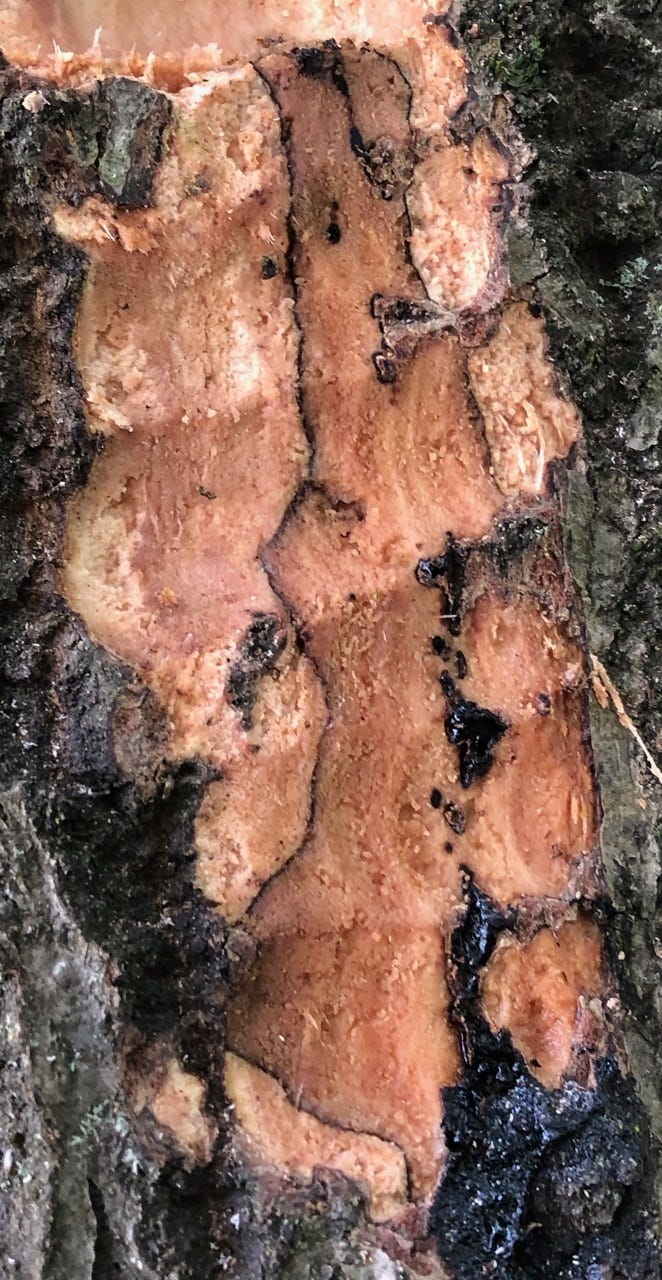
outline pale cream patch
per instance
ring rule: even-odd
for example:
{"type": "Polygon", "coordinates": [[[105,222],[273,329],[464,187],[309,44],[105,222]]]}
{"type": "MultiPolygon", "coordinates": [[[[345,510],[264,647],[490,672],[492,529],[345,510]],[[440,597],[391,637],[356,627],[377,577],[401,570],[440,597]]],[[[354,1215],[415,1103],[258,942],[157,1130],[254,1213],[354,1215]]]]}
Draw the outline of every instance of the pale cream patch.
{"type": "Polygon", "coordinates": [[[469,145],[449,146],[443,138],[430,140],[427,148],[422,148],[423,158],[416,168],[408,199],[408,206],[412,220],[411,247],[412,255],[430,297],[439,304],[450,309],[466,307],[476,303],[484,307],[501,301],[507,282],[506,266],[499,267],[503,251],[497,231],[496,213],[501,201],[501,186],[510,175],[506,161],[484,131],[469,145]]]}
{"type": "Polygon", "coordinates": [[[251,1158],[309,1180],[317,1166],[336,1169],[361,1185],[369,1193],[369,1215],[376,1222],[391,1220],[401,1215],[407,1204],[407,1175],[403,1153],[393,1144],[369,1134],[345,1132],[296,1107],[274,1078],[235,1054],[229,1053],[225,1060],[225,1085],[242,1133],[242,1142],[251,1158]]]}
{"type": "Polygon", "coordinates": [[[195,1163],[204,1164],[209,1162],[218,1132],[218,1127],[212,1119],[203,1113],[207,1090],[204,1084],[197,1076],[183,1070],[177,1060],[173,1058],[168,1063],[166,1078],[147,1104],[158,1124],[169,1133],[183,1152],[195,1163]]]}
{"type": "Polygon", "coordinates": [[[555,371],[547,359],[544,321],[533,316],[526,303],[514,303],[505,309],[498,331],[485,348],[478,349],[469,355],[469,369],[472,389],[483,416],[494,475],[504,496],[541,494],[545,488],[548,462],[565,457],[581,433],[580,419],[575,407],[561,396],[557,388],[555,371]]]}

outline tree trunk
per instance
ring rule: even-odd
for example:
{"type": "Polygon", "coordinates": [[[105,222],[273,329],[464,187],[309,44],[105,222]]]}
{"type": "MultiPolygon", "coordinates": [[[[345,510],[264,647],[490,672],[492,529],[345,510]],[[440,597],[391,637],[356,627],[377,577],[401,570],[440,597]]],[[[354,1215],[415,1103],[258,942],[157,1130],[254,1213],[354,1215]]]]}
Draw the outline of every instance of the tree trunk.
{"type": "Polygon", "coordinates": [[[662,120],[653,6],[467,0],[460,9],[402,4],[177,6],[44,5],[18,0],[0,19],[2,43],[2,601],[2,1176],[0,1276],[39,1280],[447,1277],[451,1280],[651,1280],[660,1273],[655,1235],[660,1011],[656,905],[660,771],[654,756],[661,695],[652,642],[661,607],[659,551],[660,254],[656,152],[662,120]]]}

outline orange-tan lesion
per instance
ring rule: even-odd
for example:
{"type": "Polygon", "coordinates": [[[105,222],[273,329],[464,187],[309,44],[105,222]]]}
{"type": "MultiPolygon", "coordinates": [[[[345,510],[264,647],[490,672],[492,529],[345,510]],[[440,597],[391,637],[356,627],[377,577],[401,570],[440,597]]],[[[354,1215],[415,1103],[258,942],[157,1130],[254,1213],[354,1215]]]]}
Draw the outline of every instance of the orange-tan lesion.
{"type": "Polygon", "coordinates": [[[239,1126],[239,1141],[254,1164],[280,1168],[309,1182],[317,1166],[337,1169],[363,1187],[368,1197],[370,1216],[377,1222],[398,1218],[407,1207],[408,1194],[406,1161],[402,1152],[396,1145],[368,1133],[357,1133],[324,1123],[289,1099],[275,1078],[232,1052],[225,1057],[225,1086],[239,1126]]]}
{"type": "Polygon", "coordinates": [[[455,904],[457,868],[440,841],[439,816],[429,806],[428,795],[441,771],[452,771],[451,748],[440,736],[441,691],[434,693],[433,664],[421,642],[435,627],[434,601],[418,588],[412,576],[410,584],[376,602],[347,607],[341,616],[323,618],[314,633],[315,655],[327,677],[331,722],[320,753],[315,825],[305,849],[264,891],[250,916],[250,926],[258,942],[258,958],[234,999],[227,1032],[231,1047],[268,1069],[321,1118],[354,1130],[367,1130],[405,1150],[416,1199],[432,1193],[443,1158],[440,1087],[455,1080],[459,1064],[454,1034],[448,1022],[448,995],[444,975],[443,923],[455,904]]]}
{"type": "Polygon", "coordinates": [[[482,1006],[494,1030],[507,1029],[532,1073],[549,1089],[558,1088],[573,1071],[575,1053],[599,1050],[604,1039],[604,1020],[599,1000],[605,989],[604,961],[600,931],[595,922],[589,919],[576,918],[567,920],[557,928],[542,927],[530,941],[519,942],[509,937],[501,939],[482,977],[481,986],[482,1006]]]}
{"type": "Polygon", "coordinates": [[[252,67],[215,75],[178,96],[174,137],[158,176],[153,210],[115,213],[96,202],[54,211],[58,230],[86,246],[92,262],[78,320],[76,344],[91,429],[107,437],[87,486],[70,505],[64,552],[63,588],[97,639],[132,663],[164,704],[170,720],[170,754],[179,759],[199,756],[224,772],[223,782],[211,784],[197,821],[200,883],[231,920],[242,914],[260,886],[299,846],[310,813],[310,782],[327,709],[311,663],[294,645],[288,617],[259,562],[259,547],[275,531],[306,470],[308,448],[295,401],[296,336],[292,297],[283,272],[289,192],[277,114],[264,84],[252,67]],[[277,616],[288,639],[281,661],[258,694],[253,730],[247,735],[227,696],[228,676],[253,617],[262,611],[277,616]],[[247,841],[234,819],[249,802],[257,841],[251,869],[244,860],[247,841]],[[273,279],[263,279],[263,256],[280,265],[273,279]],[[283,778],[287,780],[280,806],[270,796],[283,778]],[[231,805],[223,803],[228,786],[234,791],[231,805]]]}
{"type": "MultiPolygon", "coordinates": [[[[468,672],[462,683],[463,695],[498,712],[510,726],[498,749],[491,770],[471,795],[469,832],[473,841],[472,858],[482,888],[503,905],[532,895],[572,899],[578,892],[591,894],[596,883],[594,854],[598,840],[596,803],[585,736],[583,674],[580,650],[532,596],[519,593],[510,599],[503,590],[492,587],[480,595],[466,614],[460,641],[468,672]]],[[[462,790],[456,786],[451,799],[462,804],[462,790]]]]}
{"type": "MultiPolygon", "coordinates": [[[[583,725],[582,653],[533,592],[477,583],[462,620],[463,696],[498,712],[508,724],[488,775],[463,789],[444,723],[448,710],[431,638],[446,627],[438,596],[415,581],[416,562],[443,550],[449,533],[475,543],[492,536],[496,519],[545,496],[549,461],[565,456],[580,431],[576,413],[560,393],[545,351],[543,326],[523,300],[508,302],[498,204],[508,165],[484,129],[470,145],[453,142],[447,124],[466,96],[466,65],[443,27],[421,21],[435,6],[403,4],[233,5],[224,50],[191,48],[217,36],[219,5],[104,5],[102,44],[85,54],[99,10],[88,5],[33,6],[20,58],[72,86],[120,70],[171,93],[174,115],[150,210],[118,211],[98,200],[51,211],[58,232],[86,248],[90,264],[75,339],[91,430],[106,438],[86,488],[69,504],[62,587],[96,639],[134,666],[168,712],[170,757],[200,756],[222,775],[205,792],[195,827],[198,886],[226,917],[251,932],[257,953],[229,1008],[225,1083],[252,1157],[305,1178],[325,1162],[367,1186],[375,1219],[401,1215],[408,1198],[429,1200],[444,1166],[441,1092],[461,1071],[446,979],[446,943],[461,910],[461,866],[468,863],[483,888],[503,904],[595,892],[596,802],[583,725]],[[461,326],[421,336],[390,382],[378,382],[373,357],[381,338],[369,301],[378,293],[490,318],[482,344],[467,351],[461,326]],[[331,76],[305,76],[289,48],[337,38],[356,123],[368,143],[391,139],[395,179],[388,198],[370,179],[350,139],[350,104],[331,76]],[[274,616],[286,641],[273,669],[259,682],[249,725],[228,697],[230,673],[254,618],[274,616]],[[72,57],[33,53],[40,31],[79,51],[72,57]],[[296,296],[286,270],[291,215],[296,296]],[[290,173],[280,131],[288,121],[290,173]]],[[[498,948],[483,979],[483,1005],[494,1027],[506,1026],[545,1084],[571,1073],[587,1032],[577,1005],[603,992],[602,960],[590,930],[574,922],[498,948]]],[[[171,1072],[154,1102],[156,1118],[185,1134],[177,1107],[196,1090],[171,1072]]]]}

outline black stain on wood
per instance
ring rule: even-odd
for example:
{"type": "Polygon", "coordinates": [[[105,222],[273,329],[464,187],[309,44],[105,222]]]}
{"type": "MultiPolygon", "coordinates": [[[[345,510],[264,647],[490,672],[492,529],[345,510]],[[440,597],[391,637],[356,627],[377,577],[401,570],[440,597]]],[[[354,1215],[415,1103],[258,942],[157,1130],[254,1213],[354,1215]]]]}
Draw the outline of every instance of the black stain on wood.
{"type": "Polygon", "coordinates": [[[453,1019],[460,1033],[465,1072],[459,1084],[443,1090],[444,1130],[449,1156],[429,1221],[440,1255],[456,1280],[598,1280],[652,1280],[659,1275],[653,1229],[650,1177],[651,1160],[641,1110],[632,1081],[622,1077],[614,1058],[607,1056],[597,1063],[595,1089],[584,1088],[568,1080],[560,1089],[548,1091],[532,1076],[506,1031],[493,1033],[480,1012],[480,972],[490,958],[500,934],[515,924],[515,912],[501,910],[482,892],[468,871],[464,883],[465,912],[450,940],[449,972],[453,1019]]]}

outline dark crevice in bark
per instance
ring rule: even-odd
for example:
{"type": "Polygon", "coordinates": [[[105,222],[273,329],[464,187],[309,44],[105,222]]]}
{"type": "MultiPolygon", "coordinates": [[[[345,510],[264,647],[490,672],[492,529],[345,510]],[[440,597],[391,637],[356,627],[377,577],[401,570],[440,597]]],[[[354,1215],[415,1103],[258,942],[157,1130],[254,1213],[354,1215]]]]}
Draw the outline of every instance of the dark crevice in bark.
{"type": "Polygon", "coordinates": [[[94,1252],[91,1275],[91,1280],[115,1280],[119,1272],[119,1268],[114,1258],[114,1241],[104,1203],[103,1195],[96,1184],[88,1178],[88,1193],[95,1220],[94,1252]]]}

